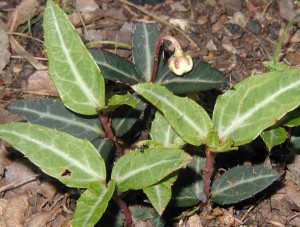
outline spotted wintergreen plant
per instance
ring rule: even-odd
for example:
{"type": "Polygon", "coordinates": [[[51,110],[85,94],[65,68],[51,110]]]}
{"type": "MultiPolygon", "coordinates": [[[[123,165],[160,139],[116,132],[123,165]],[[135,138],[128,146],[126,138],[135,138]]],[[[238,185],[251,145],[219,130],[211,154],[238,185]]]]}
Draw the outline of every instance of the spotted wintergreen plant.
{"type": "MultiPolygon", "coordinates": [[[[210,190],[210,185],[215,156],[217,153],[229,151],[235,149],[254,140],[262,131],[275,124],[289,112],[298,107],[300,103],[300,69],[287,69],[283,71],[274,71],[259,75],[249,77],[235,86],[224,94],[218,97],[213,112],[212,119],[202,107],[191,99],[177,96],[173,94],[167,89],[160,85],[145,83],[132,86],[134,90],[140,94],[146,99],[155,105],[164,116],[177,134],[181,138],[187,143],[197,146],[201,145],[205,145],[206,163],[203,169],[203,184],[204,186],[202,191],[197,190],[193,192],[195,197],[205,203],[211,194],[213,201],[222,204],[236,203],[250,197],[264,189],[277,179],[278,175],[274,170],[263,167],[237,167],[232,169],[212,183],[212,190],[210,190]]],[[[150,144],[155,144],[155,137],[153,140],[150,144]]]]}
{"type": "MultiPolygon", "coordinates": [[[[18,122],[5,124],[0,126],[0,137],[10,143],[36,165],[45,173],[57,179],[67,186],[85,189],[78,200],[73,219],[73,226],[95,226],[106,210],[110,200],[114,200],[124,213],[126,226],[131,226],[133,218],[138,215],[132,215],[126,204],[120,196],[122,192],[133,190],[150,188],[164,179],[173,178],[167,186],[168,188],[176,179],[176,174],[181,168],[186,166],[193,159],[190,155],[177,147],[171,147],[167,149],[163,147],[150,147],[143,150],[135,149],[124,155],[122,144],[115,135],[111,125],[110,113],[120,106],[128,105],[132,109],[139,105],[140,99],[136,94],[133,98],[129,93],[121,94],[115,94],[109,97],[105,97],[105,84],[103,75],[90,53],[85,47],[76,31],[64,13],[52,0],[48,0],[44,14],[44,29],[46,49],[49,62],[49,73],[57,88],[62,101],[56,101],[49,99],[45,99],[21,101],[12,104],[7,108],[23,117],[31,123],[18,122]],[[120,156],[117,161],[109,162],[109,154],[112,149],[120,156]]],[[[157,206],[157,210],[161,213],[161,209],[157,206]]],[[[147,64],[150,59],[146,56],[147,64]]]]}

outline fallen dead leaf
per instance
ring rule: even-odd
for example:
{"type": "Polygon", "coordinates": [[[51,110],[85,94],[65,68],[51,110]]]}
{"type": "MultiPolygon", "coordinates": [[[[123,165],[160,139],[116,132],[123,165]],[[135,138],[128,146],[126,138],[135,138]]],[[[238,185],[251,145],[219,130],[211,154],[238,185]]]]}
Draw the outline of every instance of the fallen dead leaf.
{"type": "Polygon", "coordinates": [[[37,71],[29,77],[27,87],[25,88],[25,92],[30,93],[34,93],[44,95],[58,95],[57,89],[56,88],[53,82],[49,76],[47,71],[37,71]]]}
{"type": "Polygon", "coordinates": [[[3,216],[2,216],[6,223],[6,226],[10,227],[21,227],[25,226],[23,224],[25,220],[26,214],[27,214],[29,209],[28,197],[26,194],[22,194],[24,195],[15,196],[9,200],[4,210],[3,216]]]}
{"type": "Polygon", "coordinates": [[[23,0],[17,7],[8,17],[8,21],[7,26],[10,31],[11,32],[16,31],[17,28],[22,24],[26,22],[39,13],[41,9],[39,1],[33,0],[23,0]]]}
{"type": "Polygon", "coordinates": [[[11,47],[16,53],[22,57],[23,57],[29,62],[38,70],[46,70],[47,68],[47,66],[45,66],[42,64],[37,60],[20,45],[16,39],[12,36],[10,36],[10,43],[11,47]]]}
{"type": "Polygon", "coordinates": [[[27,219],[24,224],[24,226],[36,227],[45,226],[54,219],[55,219],[56,215],[63,211],[62,210],[61,208],[58,208],[53,210],[45,212],[41,212],[34,214],[31,217],[30,215],[30,219],[27,219]]]}
{"type": "Polygon", "coordinates": [[[0,51],[1,49],[0,56],[0,75],[2,75],[3,71],[3,70],[8,63],[10,59],[11,54],[10,53],[8,50],[9,44],[9,40],[7,35],[5,31],[4,30],[0,30],[0,51]]]}

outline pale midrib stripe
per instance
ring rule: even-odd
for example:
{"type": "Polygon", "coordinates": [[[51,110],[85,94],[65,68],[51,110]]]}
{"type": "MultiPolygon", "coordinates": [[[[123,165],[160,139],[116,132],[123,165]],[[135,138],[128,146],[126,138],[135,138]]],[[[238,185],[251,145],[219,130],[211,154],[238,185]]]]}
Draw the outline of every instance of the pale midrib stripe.
{"type": "Polygon", "coordinates": [[[165,85],[175,83],[179,83],[177,82],[184,83],[193,83],[191,82],[195,83],[200,84],[198,83],[202,83],[206,82],[204,83],[214,84],[222,82],[222,81],[205,80],[193,79],[187,79],[183,78],[185,79],[175,78],[177,79],[168,80],[164,81],[166,82],[161,84],[165,85]]]}
{"type": "Polygon", "coordinates": [[[276,97],[280,95],[286,91],[291,89],[300,85],[300,79],[298,82],[290,84],[289,86],[279,89],[278,92],[274,93],[263,101],[255,106],[255,108],[252,108],[247,112],[241,116],[236,116],[235,119],[232,120],[232,124],[225,129],[227,130],[223,131],[220,128],[221,125],[223,124],[219,124],[219,129],[218,131],[221,139],[225,138],[238,127],[243,124],[242,123],[242,122],[258,111],[265,106],[271,103],[276,97]]]}
{"type": "Polygon", "coordinates": [[[99,206],[99,205],[103,200],[103,198],[107,191],[107,187],[105,191],[104,189],[104,192],[100,195],[99,196],[97,202],[93,205],[93,209],[89,211],[89,212],[86,219],[85,218],[85,222],[83,223],[84,225],[82,226],[87,226],[87,222],[91,219],[91,217],[95,215],[94,211],[95,213],[95,211],[99,206]]]}
{"type": "Polygon", "coordinates": [[[155,185],[154,188],[155,192],[157,196],[158,204],[160,209],[162,209],[161,202],[161,194],[160,185],[158,184],[159,185],[155,185]]]}
{"type": "MultiPolygon", "coordinates": [[[[130,74],[126,73],[125,72],[113,67],[108,64],[105,64],[101,62],[97,61],[97,65],[98,64],[102,66],[112,70],[121,74],[121,75],[125,75],[124,76],[132,79],[137,82],[139,82],[135,77],[130,74]]],[[[108,77],[107,79],[109,79],[108,77]]]]}
{"type": "MultiPolygon", "coordinates": [[[[43,117],[45,116],[53,120],[57,120],[64,123],[69,123],[73,125],[80,126],[80,127],[94,132],[98,134],[104,133],[103,132],[102,130],[98,130],[95,128],[87,124],[85,124],[79,121],[74,121],[70,120],[67,118],[60,117],[59,115],[52,115],[47,112],[43,112],[43,117]]],[[[39,112],[33,109],[30,109],[26,108],[27,112],[37,114],[40,116],[40,113],[42,112],[39,112]]],[[[18,110],[23,110],[24,112],[24,109],[20,108],[14,108],[18,110]]]]}
{"type": "Polygon", "coordinates": [[[170,144],[170,140],[171,128],[173,128],[169,125],[168,125],[165,135],[166,135],[165,140],[165,141],[164,145],[168,147],[170,144]]]}
{"type": "Polygon", "coordinates": [[[155,163],[151,165],[149,165],[143,166],[128,173],[123,175],[120,177],[114,180],[120,184],[122,182],[135,175],[138,173],[143,172],[145,170],[149,171],[152,168],[160,165],[164,165],[163,164],[172,162],[177,163],[175,162],[179,160],[177,159],[170,159],[166,160],[155,163]]]}
{"type": "Polygon", "coordinates": [[[216,195],[219,194],[229,189],[231,189],[240,185],[258,180],[271,177],[274,177],[274,175],[259,175],[258,177],[247,179],[249,180],[244,180],[244,179],[239,183],[234,183],[233,186],[228,185],[228,186],[220,188],[217,188],[219,189],[212,194],[216,195]]]}
{"type": "Polygon", "coordinates": [[[192,121],[192,119],[188,118],[186,114],[183,112],[179,110],[179,108],[171,104],[173,103],[169,102],[164,102],[164,99],[163,99],[155,93],[151,92],[153,91],[151,90],[145,92],[151,94],[155,97],[162,102],[167,106],[168,106],[181,116],[185,118],[183,119],[195,130],[203,137],[205,136],[201,129],[197,127],[197,123],[196,125],[195,122],[192,121]]]}
{"type": "MultiPolygon", "coordinates": [[[[72,159],[59,150],[54,147],[50,145],[51,146],[47,146],[47,144],[42,143],[39,141],[27,136],[23,136],[25,135],[23,133],[21,137],[18,133],[16,133],[9,131],[2,131],[13,135],[14,135],[22,139],[24,139],[35,144],[48,151],[55,153],[56,155],[69,162],[74,166],[78,167],[80,169],[84,172],[87,173],[93,177],[97,179],[102,179],[91,169],[90,169],[88,165],[86,166],[82,165],[81,163],[74,159],[72,159]],[[49,147],[50,147],[53,149],[49,149],[49,147]]],[[[22,150],[21,148],[20,150],[22,150]]]]}
{"type": "Polygon", "coordinates": [[[99,104],[93,95],[90,91],[85,82],[86,81],[83,81],[80,75],[80,73],[76,67],[76,65],[69,53],[69,49],[66,46],[62,36],[60,32],[60,28],[59,28],[57,19],[54,13],[53,8],[52,10],[52,16],[55,21],[53,24],[54,24],[54,27],[58,36],[58,39],[61,45],[59,46],[62,48],[64,56],[66,57],[67,62],[69,65],[73,75],[75,78],[77,82],[77,85],[80,85],[80,89],[82,90],[86,97],[90,102],[91,103],[98,104],[96,105],[100,106],[99,104]]]}
{"type": "Polygon", "coordinates": [[[148,37],[149,37],[148,31],[146,29],[145,25],[143,26],[145,33],[145,42],[144,46],[147,47],[148,47],[148,51],[146,51],[146,60],[147,64],[146,64],[147,66],[145,71],[146,75],[146,78],[145,78],[147,82],[149,82],[151,78],[152,74],[152,67],[151,69],[152,64],[151,59],[153,57],[148,54],[151,53],[149,41],[148,37]]]}

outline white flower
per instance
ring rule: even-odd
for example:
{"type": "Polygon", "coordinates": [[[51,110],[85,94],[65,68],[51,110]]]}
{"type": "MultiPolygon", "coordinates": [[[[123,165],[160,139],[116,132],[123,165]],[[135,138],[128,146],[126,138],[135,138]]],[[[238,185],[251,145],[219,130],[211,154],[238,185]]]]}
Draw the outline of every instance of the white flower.
{"type": "Polygon", "coordinates": [[[169,69],[175,74],[179,76],[180,76],[192,70],[193,66],[193,62],[191,56],[187,54],[184,54],[182,50],[178,50],[177,48],[174,53],[168,60],[169,69]]]}

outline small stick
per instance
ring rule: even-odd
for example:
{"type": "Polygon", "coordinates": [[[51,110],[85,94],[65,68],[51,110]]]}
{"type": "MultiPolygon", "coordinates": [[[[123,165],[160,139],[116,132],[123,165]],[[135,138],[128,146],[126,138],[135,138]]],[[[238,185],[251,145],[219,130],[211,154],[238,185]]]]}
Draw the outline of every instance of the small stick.
{"type": "Polygon", "coordinates": [[[119,207],[123,213],[125,217],[126,227],[131,227],[132,225],[132,220],[131,213],[129,209],[123,200],[115,193],[113,196],[113,199],[115,202],[119,207]]]}
{"type": "Polygon", "coordinates": [[[182,34],[194,47],[198,48],[198,46],[195,41],[194,41],[184,32],[180,29],[164,20],[157,16],[138,6],[126,0],[118,0],[121,2],[125,4],[135,8],[139,10],[145,14],[153,18],[159,22],[174,29],[182,34]]]}
{"type": "Polygon", "coordinates": [[[28,178],[17,180],[11,183],[0,188],[0,193],[4,192],[5,191],[13,189],[19,187],[23,185],[31,182],[36,180],[37,176],[38,175],[33,175],[35,176],[31,176],[28,178]]]}

